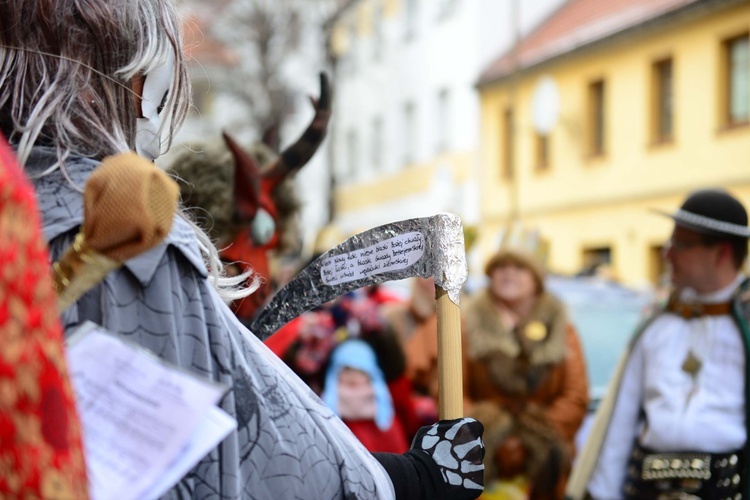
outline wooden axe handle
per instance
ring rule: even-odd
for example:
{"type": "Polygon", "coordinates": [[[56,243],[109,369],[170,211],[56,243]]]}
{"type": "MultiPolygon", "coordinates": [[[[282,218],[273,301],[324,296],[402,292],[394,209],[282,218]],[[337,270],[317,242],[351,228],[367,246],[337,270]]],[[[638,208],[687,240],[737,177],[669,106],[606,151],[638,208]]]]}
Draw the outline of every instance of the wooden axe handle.
{"type": "Polygon", "coordinates": [[[461,325],[460,308],[452,301],[445,290],[436,285],[438,354],[439,404],[439,419],[444,420],[463,418],[462,346],[461,341],[461,325]]]}

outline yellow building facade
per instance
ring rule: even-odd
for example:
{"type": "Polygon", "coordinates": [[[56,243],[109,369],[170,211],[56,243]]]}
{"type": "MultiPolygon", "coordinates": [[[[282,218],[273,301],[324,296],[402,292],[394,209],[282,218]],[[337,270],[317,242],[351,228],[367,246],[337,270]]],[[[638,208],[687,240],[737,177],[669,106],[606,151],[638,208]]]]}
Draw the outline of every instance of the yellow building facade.
{"type": "Polygon", "coordinates": [[[750,209],[750,128],[747,99],[750,88],[747,43],[750,26],[750,1],[738,2],[709,2],[713,7],[645,21],[618,34],[529,65],[516,72],[486,77],[478,83],[481,105],[480,163],[481,167],[481,252],[487,256],[497,248],[498,236],[512,219],[538,230],[548,243],[548,269],[565,274],[576,273],[597,259],[608,262],[617,278],[628,285],[654,284],[664,275],[658,252],[671,233],[671,219],[654,214],[651,209],[675,210],[690,191],[705,187],[726,187],[750,209]],[[547,134],[538,133],[532,114],[537,87],[544,78],[555,81],[559,105],[553,129],[547,134]]]}

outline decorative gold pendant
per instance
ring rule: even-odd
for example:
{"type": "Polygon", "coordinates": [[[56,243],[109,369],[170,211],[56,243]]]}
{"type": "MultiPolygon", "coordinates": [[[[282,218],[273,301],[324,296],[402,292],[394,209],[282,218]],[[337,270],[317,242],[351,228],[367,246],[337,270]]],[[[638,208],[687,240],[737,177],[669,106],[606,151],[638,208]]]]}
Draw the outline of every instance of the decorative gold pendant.
{"type": "Polygon", "coordinates": [[[524,335],[530,340],[535,341],[539,341],[545,339],[548,333],[545,324],[539,321],[531,321],[524,329],[524,335]]]}
{"type": "Polygon", "coordinates": [[[688,354],[681,367],[683,371],[684,371],[693,377],[695,377],[702,367],[702,363],[693,353],[691,349],[688,354]]]}

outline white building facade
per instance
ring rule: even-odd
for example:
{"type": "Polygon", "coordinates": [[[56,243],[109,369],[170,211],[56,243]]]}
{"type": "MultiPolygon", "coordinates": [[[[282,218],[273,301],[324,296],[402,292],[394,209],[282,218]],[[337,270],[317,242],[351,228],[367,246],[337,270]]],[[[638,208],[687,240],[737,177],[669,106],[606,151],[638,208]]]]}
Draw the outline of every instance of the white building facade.
{"type": "Polygon", "coordinates": [[[480,72],[493,56],[512,45],[515,25],[523,32],[560,4],[561,0],[526,1],[518,11],[513,0],[354,0],[331,21],[330,49],[335,58],[335,98],[330,150],[336,176],[335,223],[345,235],[396,220],[427,216],[446,211],[456,213],[468,226],[479,222],[478,160],[480,112],[475,84],[480,72]]]}

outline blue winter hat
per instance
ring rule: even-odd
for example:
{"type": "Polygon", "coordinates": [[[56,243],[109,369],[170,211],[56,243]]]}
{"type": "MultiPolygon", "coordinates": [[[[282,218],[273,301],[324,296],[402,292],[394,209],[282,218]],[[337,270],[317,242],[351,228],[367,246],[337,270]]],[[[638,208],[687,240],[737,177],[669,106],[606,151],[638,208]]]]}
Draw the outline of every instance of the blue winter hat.
{"type": "Polygon", "coordinates": [[[379,429],[383,431],[388,430],[391,426],[395,415],[392,398],[385,381],[384,375],[378,364],[375,352],[369,344],[359,339],[351,339],[345,341],[338,346],[331,355],[330,364],[326,374],[325,388],[321,397],[325,404],[338,414],[338,380],[339,374],[343,368],[348,367],[363,371],[369,375],[374,390],[376,402],[376,413],[375,422],[379,429]]]}

